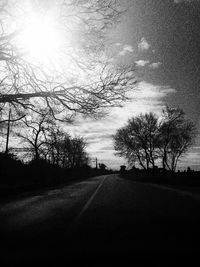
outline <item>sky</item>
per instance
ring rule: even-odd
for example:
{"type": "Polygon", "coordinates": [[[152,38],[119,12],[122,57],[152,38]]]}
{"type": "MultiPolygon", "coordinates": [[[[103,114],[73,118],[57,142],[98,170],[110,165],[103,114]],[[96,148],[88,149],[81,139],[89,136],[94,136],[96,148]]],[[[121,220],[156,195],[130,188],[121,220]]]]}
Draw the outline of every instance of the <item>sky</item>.
{"type": "MultiPolygon", "coordinates": [[[[119,1],[121,5],[128,7],[118,24],[109,30],[107,41],[105,45],[108,57],[112,57],[115,62],[131,65],[135,64],[135,75],[138,81],[137,85],[129,93],[131,100],[125,103],[123,107],[110,108],[108,115],[98,120],[77,116],[73,124],[69,124],[66,128],[73,136],[83,136],[87,144],[87,151],[92,160],[92,165],[95,166],[95,160],[97,157],[99,163],[104,163],[108,168],[119,169],[121,165],[127,165],[126,160],[115,155],[112,136],[116,133],[117,129],[121,128],[127,123],[128,119],[141,113],[153,112],[160,116],[162,111],[166,104],[172,107],[178,107],[183,109],[189,119],[193,121],[200,133],[200,123],[199,115],[200,111],[200,95],[199,91],[200,81],[200,33],[199,29],[200,21],[200,0],[125,0],[119,1]]],[[[38,35],[38,27],[35,33],[32,29],[25,39],[28,43],[28,47],[32,52],[36,52],[37,57],[41,60],[41,53],[48,52],[52,55],[52,51],[46,49],[45,40],[49,43],[54,43],[43,35],[42,30],[46,24],[43,21],[43,27],[39,25],[40,30],[38,35]],[[43,49],[40,51],[41,47],[37,47],[38,36],[40,40],[39,44],[43,43],[43,49]]],[[[194,143],[187,153],[182,159],[178,167],[180,169],[185,169],[189,166],[193,169],[200,170],[200,135],[199,133],[194,143]]],[[[58,0],[43,0],[44,5],[53,5],[58,0]]],[[[70,45],[75,43],[77,39],[70,41],[70,37],[67,39],[70,45]]],[[[44,29],[45,33],[51,30],[49,34],[53,34],[52,29],[44,29]]],[[[64,63],[69,64],[65,57],[64,63]]],[[[71,50],[67,52],[71,56],[71,50]]],[[[34,19],[38,20],[38,16],[34,19]]]]}
{"type": "MultiPolygon", "coordinates": [[[[179,107],[184,110],[188,118],[194,122],[199,132],[200,128],[200,121],[199,117],[200,109],[200,95],[199,91],[200,81],[200,33],[199,29],[200,21],[200,1],[196,0],[191,1],[177,0],[132,0],[131,5],[119,24],[110,33],[110,39],[112,42],[111,50],[117,60],[136,65],[136,72],[139,81],[137,87],[132,90],[130,94],[133,99],[129,102],[124,104],[124,108],[112,108],[107,116],[99,120],[85,119],[77,119],[74,124],[69,130],[73,135],[80,135],[84,137],[88,145],[86,150],[93,159],[98,158],[98,163],[104,163],[108,168],[119,169],[122,164],[128,165],[126,160],[115,156],[112,138],[117,129],[125,125],[128,119],[138,114],[152,111],[159,115],[166,104],[173,107],[179,107]]],[[[189,166],[193,169],[200,170],[200,136],[197,136],[195,142],[188,152],[181,160],[178,167],[180,169],[185,169],[189,166]]]]}

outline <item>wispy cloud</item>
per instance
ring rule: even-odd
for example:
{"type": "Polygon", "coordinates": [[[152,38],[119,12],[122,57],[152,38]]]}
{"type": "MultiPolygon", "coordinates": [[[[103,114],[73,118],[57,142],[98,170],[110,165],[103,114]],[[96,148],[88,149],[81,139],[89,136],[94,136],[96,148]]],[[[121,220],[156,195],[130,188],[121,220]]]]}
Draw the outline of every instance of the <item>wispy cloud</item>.
{"type": "Polygon", "coordinates": [[[137,60],[136,62],[135,60],[136,66],[143,67],[147,65],[148,63],[149,65],[149,60],[137,60]]]}
{"type": "MultiPolygon", "coordinates": [[[[122,48],[122,49],[119,53],[120,56],[123,56],[127,54],[128,53],[133,53],[134,50],[132,46],[130,45],[124,45],[122,48]]],[[[119,46],[121,44],[119,43],[115,44],[119,46]]]]}
{"type": "Polygon", "coordinates": [[[135,96],[137,100],[144,100],[147,98],[151,100],[155,100],[157,101],[163,98],[169,94],[176,93],[176,91],[175,89],[170,87],[171,86],[164,86],[156,85],[155,85],[144,81],[140,82],[138,86],[138,90],[133,96],[133,97],[135,96]]]}
{"type": "Polygon", "coordinates": [[[119,43],[115,43],[116,46],[121,46],[122,44],[118,42],[119,43]]]}
{"type": "Polygon", "coordinates": [[[145,37],[143,37],[138,45],[138,50],[140,51],[144,51],[149,49],[150,47],[150,45],[147,41],[145,37]]]}
{"type": "Polygon", "coordinates": [[[153,69],[155,69],[159,68],[162,64],[161,62],[154,62],[150,64],[149,67],[153,69]]]}
{"type": "Polygon", "coordinates": [[[140,60],[136,60],[135,62],[137,67],[144,67],[148,65],[149,68],[152,69],[157,69],[163,64],[160,62],[152,62],[152,64],[149,60],[145,60],[141,59],[140,60]]]}

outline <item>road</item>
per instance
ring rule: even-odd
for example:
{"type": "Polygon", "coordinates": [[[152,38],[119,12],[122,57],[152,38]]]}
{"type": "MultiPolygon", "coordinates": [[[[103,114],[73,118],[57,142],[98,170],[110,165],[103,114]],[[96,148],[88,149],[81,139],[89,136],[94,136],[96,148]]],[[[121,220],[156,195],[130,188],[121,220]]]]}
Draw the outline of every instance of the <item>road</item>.
{"type": "Polygon", "coordinates": [[[65,187],[51,190],[0,205],[0,226],[2,259],[8,263],[26,263],[32,261],[44,261],[62,258],[74,261],[94,256],[96,260],[101,259],[106,255],[113,259],[123,258],[132,255],[136,256],[178,255],[193,255],[199,252],[199,244],[200,231],[199,226],[200,216],[200,200],[198,196],[164,187],[125,180],[114,174],[97,177],[65,187]]]}

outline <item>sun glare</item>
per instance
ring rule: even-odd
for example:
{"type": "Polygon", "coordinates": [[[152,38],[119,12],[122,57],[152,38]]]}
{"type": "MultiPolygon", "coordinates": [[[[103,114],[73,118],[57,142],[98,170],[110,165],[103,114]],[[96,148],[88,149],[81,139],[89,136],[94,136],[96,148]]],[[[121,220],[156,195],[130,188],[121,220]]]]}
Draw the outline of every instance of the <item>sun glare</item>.
{"type": "Polygon", "coordinates": [[[40,17],[36,15],[32,14],[26,21],[20,36],[20,45],[25,52],[31,59],[41,63],[53,62],[58,55],[61,47],[62,41],[61,35],[59,31],[56,27],[56,24],[53,18],[49,17],[40,17]]]}

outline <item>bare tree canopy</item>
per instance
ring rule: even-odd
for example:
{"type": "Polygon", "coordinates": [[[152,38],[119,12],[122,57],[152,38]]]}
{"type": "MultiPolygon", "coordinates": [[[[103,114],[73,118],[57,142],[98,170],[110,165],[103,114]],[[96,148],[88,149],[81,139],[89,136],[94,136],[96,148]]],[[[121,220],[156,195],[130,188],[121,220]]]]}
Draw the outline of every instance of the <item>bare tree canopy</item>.
{"type": "Polygon", "coordinates": [[[75,137],[73,138],[66,132],[58,126],[56,126],[55,122],[51,120],[51,118],[48,114],[44,114],[37,117],[36,120],[28,120],[25,117],[20,123],[23,128],[23,124],[26,128],[16,134],[22,140],[24,152],[30,156],[35,160],[44,159],[48,162],[62,167],[71,168],[78,168],[88,164],[89,160],[88,156],[85,150],[86,146],[86,143],[82,137],[75,137]]]}
{"type": "Polygon", "coordinates": [[[148,169],[155,166],[155,159],[157,159],[157,155],[156,150],[158,139],[158,119],[156,115],[152,113],[147,114],[142,114],[138,116],[134,117],[128,121],[128,124],[124,127],[118,130],[114,137],[115,146],[115,150],[119,151],[117,154],[120,156],[125,156],[128,160],[131,165],[133,165],[138,162],[141,167],[145,169],[148,169]]]}
{"type": "Polygon", "coordinates": [[[24,112],[28,109],[40,113],[42,108],[47,109],[54,119],[70,119],[76,112],[88,115],[96,115],[101,114],[110,106],[120,105],[126,98],[126,91],[131,88],[135,82],[134,68],[130,66],[118,66],[106,51],[106,41],[108,28],[117,22],[124,11],[117,0],[80,0],[24,1],[7,0],[1,1],[0,8],[1,17],[0,22],[0,106],[2,118],[9,105],[15,113],[24,112]]]}
{"type": "Polygon", "coordinates": [[[187,151],[193,140],[196,134],[196,130],[194,124],[190,121],[185,118],[185,113],[179,108],[171,108],[167,106],[163,111],[163,120],[160,126],[160,146],[159,146],[161,153],[163,169],[164,168],[175,172],[179,158],[187,151]]]}
{"type": "Polygon", "coordinates": [[[44,114],[38,116],[34,119],[29,116],[29,118],[26,117],[22,119],[18,125],[18,128],[20,128],[20,130],[16,131],[16,136],[17,136],[22,140],[23,146],[24,151],[28,150],[28,154],[31,154],[32,158],[37,160],[39,159],[46,153],[47,149],[45,149],[47,144],[47,138],[48,132],[50,127],[55,127],[54,123],[51,119],[49,115],[44,113],[44,114]]]}
{"type": "Polygon", "coordinates": [[[177,166],[178,161],[183,154],[187,151],[195,136],[195,128],[193,123],[185,118],[184,112],[178,108],[171,108],[167,106],[163,111],[163,116],[159,119],[155,114],[151,113],[137,116],[129,120],[126,126],[118,130],[114,136],[114,145],[118,155],[127,158],[130,164],[133,165],[137,162],[144,169],[154,168],[156,162],[162,164],[163,169],[175,171],[177,166]]]}

